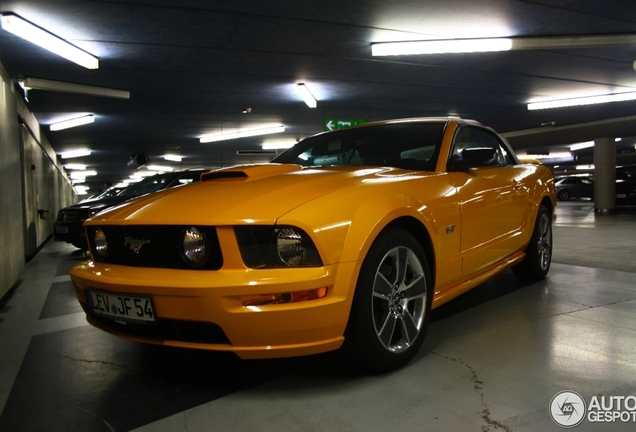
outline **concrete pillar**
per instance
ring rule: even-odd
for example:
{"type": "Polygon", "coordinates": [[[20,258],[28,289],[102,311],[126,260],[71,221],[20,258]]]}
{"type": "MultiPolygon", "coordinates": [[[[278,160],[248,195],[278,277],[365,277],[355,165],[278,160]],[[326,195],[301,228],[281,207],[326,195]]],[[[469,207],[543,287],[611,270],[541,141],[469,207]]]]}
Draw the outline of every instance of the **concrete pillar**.
{"type": "Polygon", "coordinates": [[[594,163],[595,167],[594,182],[594,192],[595,210],[599,212],[607,212],[616,208],[616,194],[615,190],[616,170],[616,144],[614,138],[602,138],[595,140],[594,153],[594,163]]]}

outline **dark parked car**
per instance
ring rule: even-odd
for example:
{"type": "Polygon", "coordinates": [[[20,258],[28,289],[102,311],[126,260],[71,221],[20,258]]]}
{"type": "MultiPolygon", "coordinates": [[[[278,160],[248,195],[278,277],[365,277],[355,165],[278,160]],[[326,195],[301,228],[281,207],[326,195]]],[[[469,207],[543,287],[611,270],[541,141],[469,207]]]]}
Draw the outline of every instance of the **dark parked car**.
{"type": "Polygon", "coordinates": [[[89,201],[93,201],[109,197],[115,196],[121,193],[125,188],[126,187],[114,187],[100,193],[98,193],[80,201],[80,203],[84,203],[89,201]]]}
{"type": "Polygon", "coordinates": [[[636,165],[625,166],[617,167],[616,174],[616,204],[621,205],[636,204],[636,165]]]}
{"type": "Polygon", "coordinates": [[[556,181],[555,185],[557,193],[558,200],[565,201],[574,198],[594,198],[594,181],[585,177],[565,177],[556,181]]]}
{"type": "Polygon", "coordinates": [[[88,247],[83,226],[84,221],[98,212],[133,198],[160,190],[193,182],[199,180],[203,171],[199,170],[191,171],[178,171],[154,175],[146,178],[137,183],[130,185],[117,195],[104,197],[83,202],[67,207],[59,211],[57,219],[54,225],[54,236],[56,240],[70,243],[81,249],[87,249],[88,247]]]}

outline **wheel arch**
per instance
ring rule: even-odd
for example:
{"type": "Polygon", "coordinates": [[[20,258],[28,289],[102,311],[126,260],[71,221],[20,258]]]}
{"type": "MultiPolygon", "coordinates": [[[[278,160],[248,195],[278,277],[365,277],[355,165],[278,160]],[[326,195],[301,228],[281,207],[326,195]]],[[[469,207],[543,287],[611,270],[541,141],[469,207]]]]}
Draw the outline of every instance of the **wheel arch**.
{"type": "Polygon", "coordinates": [[[554,213],[554,206],[552,201],[549,196],[544,196],[540,202],[539,204],[539,208],[541,206],[545,206],[552,216],[554,213]]]}
{"type": "Polygon", "coordinates": [[[415,218],[410,216],[402,216],[393,220],[384,227],[377,236],[390,229],[397,227],[403,229],[411,234],[421,246],[425,254],[429,267],[432,285],[435,286],[436,275],[435,254],[432,239],[425,225],[415,218]]]}

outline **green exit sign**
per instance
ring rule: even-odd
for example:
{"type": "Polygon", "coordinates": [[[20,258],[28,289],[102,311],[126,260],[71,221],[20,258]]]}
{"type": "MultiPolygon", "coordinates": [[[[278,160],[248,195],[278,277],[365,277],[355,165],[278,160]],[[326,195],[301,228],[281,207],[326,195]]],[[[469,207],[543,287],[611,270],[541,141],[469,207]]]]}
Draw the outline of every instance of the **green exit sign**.
{"type": "Polygon", "coordinates": [[[339,119],[327,118],[324,121],[324,131],[331,131],[335,130],[349,127],[368,123],[368,120],[339,119]]]}

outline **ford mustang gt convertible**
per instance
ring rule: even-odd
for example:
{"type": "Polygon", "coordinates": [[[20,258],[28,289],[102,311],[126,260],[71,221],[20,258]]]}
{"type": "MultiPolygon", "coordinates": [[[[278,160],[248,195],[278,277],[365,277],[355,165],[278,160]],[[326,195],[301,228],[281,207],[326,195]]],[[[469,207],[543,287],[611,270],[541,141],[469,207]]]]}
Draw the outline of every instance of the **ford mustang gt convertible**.
{"type": "Polygon", "coordinates": [[[199,182],[135,199],[97,214],[84,222],[91,258],[71,270],[74,288],[91,325],[129,340],[171,346],[232,352],[244,359],[307,355],[340,349],[344,357],[371,374],[390,371],[409,363],[422,345],[432,310],[509,268],[519,277],[533,282],[545,277],[551,264],[553,211],[556,203],[554,181],[549,169],[537,163],[522,164],[503,138],[477,122],[455,118],[424,118],[378,122],[319,134],[301,141],[268,164],[236,166],[203,173],[199,182]]]}

